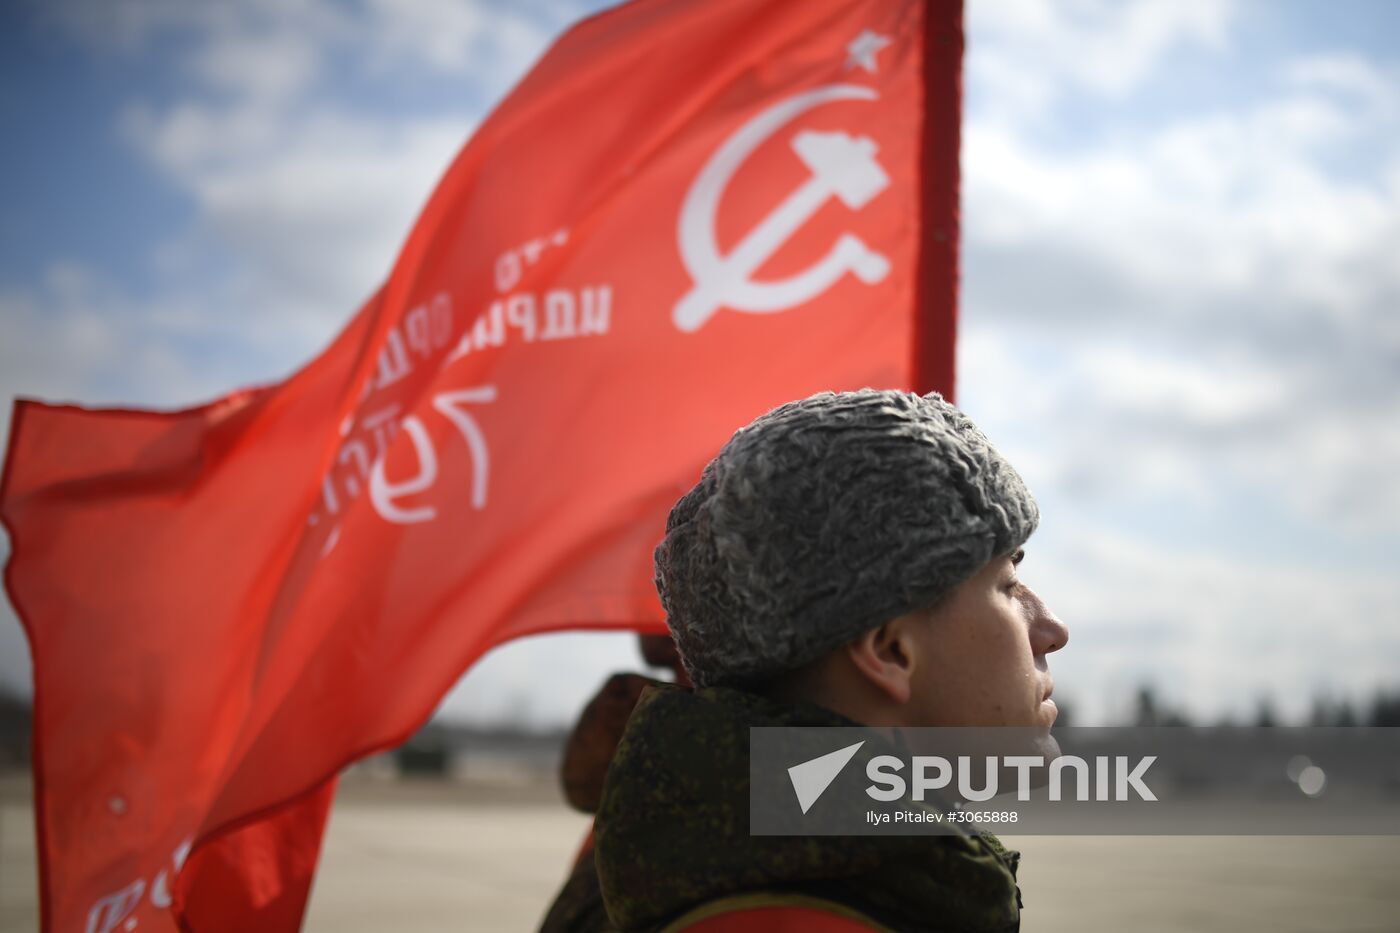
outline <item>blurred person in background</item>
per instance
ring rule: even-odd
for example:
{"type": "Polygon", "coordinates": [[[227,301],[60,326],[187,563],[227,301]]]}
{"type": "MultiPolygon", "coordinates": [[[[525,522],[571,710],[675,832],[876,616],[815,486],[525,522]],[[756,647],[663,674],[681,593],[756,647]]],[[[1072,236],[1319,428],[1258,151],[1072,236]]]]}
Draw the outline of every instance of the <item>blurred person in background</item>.
{"type": "MultiPolygon", "coordinates": [[[[637,673],[621,672],[611,675],[582,710],[566,742],[560,768],[561,785],[567,803],[580,813],[595,814],[601,801],[606,775],[633,709],[646,688],[663,685],[664,681],[637,673]]],[[[541,926],[542,933],[559,933],[570,930],[602,930],[610,928],[598,883],[594,858],[594,834],[591,827],[578,850],[568,879],[541,926]]],[[[691,683],[670,635],[639,634],[638,649],[647,666],[668,672],[680,688],[689,688],[691,683]]]]}

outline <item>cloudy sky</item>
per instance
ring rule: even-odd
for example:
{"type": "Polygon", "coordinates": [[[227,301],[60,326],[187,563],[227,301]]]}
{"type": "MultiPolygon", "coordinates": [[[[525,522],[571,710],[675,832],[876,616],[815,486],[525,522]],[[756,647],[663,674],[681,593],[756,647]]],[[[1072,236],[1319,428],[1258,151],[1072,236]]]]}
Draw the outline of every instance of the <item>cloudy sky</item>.
{"type": "MultiPolygon", "coordinates": [[[[1071,646],[1051,660],[1058,688],[1084,723],[1121,717],[1140,682],[1197,716],[1249,715],[1261,697],[1296,715],[1316,693],[1355,698],[1400,682],[1400,86],[1400,6],[1383,0],[968,0],[964,303],[959,400],[1033,485],[1045,514],[1023,573],[1072,628],[1071,646]]],[[[28,0],[0,9],[0,396],[180,407],[285,375],[313,356],[384,276],[419,206],[473,127],[564,25],[605,4],[551,0],[440,3],[435,0],[248,0],[234,5],[158,0],[28,0]]],[[[509,646],[486,658],[447,699],[449,714],[491,720],[518,714],[538,724],[566,720],[609,670],[636,666],[630,638],[575,634],[509,646]]],[[[0,610],[0,687],[28,690],[28,651],[9,605],[0,610]]]]}

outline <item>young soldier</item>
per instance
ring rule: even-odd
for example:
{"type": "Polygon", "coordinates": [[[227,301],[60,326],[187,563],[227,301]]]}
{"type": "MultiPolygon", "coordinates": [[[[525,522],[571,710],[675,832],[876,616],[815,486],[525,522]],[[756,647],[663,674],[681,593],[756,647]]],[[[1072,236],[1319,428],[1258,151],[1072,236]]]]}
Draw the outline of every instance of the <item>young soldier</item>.
{"type": "Polygon", "coordinates": [[[1036,527],[1039,510],[1019,477],[966,416],[936,395],[867,390],[821,394],[776,408],[735,434],[673,510],[656,557],[656,579],[671,630],[695,690],[661,686],[642,694],[610,767],[596,821],[596,865],[607,916],[619,930],[928,930],[999,931],[1019,929],[1018,857],[990,835],[874,837],[750,836],[748,738],[752,726],[1050,726],[1056,714],[1045,656],[1066,644],[1068,630],[1017,577],[1022,545],[1036,527]]]}

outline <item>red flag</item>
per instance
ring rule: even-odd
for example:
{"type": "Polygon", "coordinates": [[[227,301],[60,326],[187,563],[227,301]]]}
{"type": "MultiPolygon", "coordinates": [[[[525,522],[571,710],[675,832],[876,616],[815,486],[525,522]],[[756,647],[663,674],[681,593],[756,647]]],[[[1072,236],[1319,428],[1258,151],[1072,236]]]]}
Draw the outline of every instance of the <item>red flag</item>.
{"type": "Polygon", "coordinates": [[[475,658],[506,639],[564,628],[661,628],[650,558],[670,506],[735,428],[776,404],[817,391],[874,386],[951,390],[956,278],[960,3],[909,0],[678,0],[633,3],[585,21],[566,34],[475,134],[428,202],[382,289],[320,357],[284,382],[174,414],[17,404],[0,505],[14,548],[6,579],[35,656],[35,769],[45,930],[192,929],[294,930],[301,917],[335,773],[350,761],[404,741],[475,658]]]}

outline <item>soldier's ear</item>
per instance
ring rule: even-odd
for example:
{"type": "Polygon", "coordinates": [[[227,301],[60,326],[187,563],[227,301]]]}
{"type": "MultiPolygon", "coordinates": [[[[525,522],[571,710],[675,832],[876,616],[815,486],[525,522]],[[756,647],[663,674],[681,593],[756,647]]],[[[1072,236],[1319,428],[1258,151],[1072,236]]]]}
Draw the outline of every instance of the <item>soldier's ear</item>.
{"type": "Polygon", "coordinates": [[[845,651],[860,676],[888,700],[901,705],[909,701],[912,691],[912,681],[915,657],[915,648],[911,624],[915,621],[913,612],[896,618],[859,636],[846,644],[845,651]]]}

